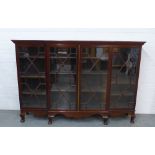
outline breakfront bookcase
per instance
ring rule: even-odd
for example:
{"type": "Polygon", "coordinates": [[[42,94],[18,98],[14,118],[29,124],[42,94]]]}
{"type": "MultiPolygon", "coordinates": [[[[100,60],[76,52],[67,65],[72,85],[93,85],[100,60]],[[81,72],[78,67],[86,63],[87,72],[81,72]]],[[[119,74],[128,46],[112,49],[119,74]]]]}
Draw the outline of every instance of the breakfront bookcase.
{"type": "Polygon", "coordinates": [[[31,113],[37,116],[47,116],[49,124],[53,123],[51,119],[57,115],[63,115],[67,117],[79,118],[97,115],[102,116],[104,124],[108,124],[108,118],[114,116],[121,116],[129,115],[131,123],[134,123],[135,114],[136,96],[137,92],[138,80],[142,45],[146,42],[118,41],[68,41],[24,40],[11,40],[15,43],[16,51],[16,56],[18,76],[19,95],[20,105],[20,112],[21,122],[25,122],[25,115],[31,113]]]}

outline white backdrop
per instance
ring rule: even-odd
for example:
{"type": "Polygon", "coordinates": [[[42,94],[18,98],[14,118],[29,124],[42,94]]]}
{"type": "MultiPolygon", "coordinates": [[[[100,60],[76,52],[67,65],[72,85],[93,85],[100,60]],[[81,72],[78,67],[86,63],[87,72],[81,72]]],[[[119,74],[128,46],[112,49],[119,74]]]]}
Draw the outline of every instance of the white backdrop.
{"type": "Polygon", "coordinates": [[[155,29],[89,29],[31,29],[25,29],[0,29],[0,109],[15,109],[13,110],[19,109],[18,89],[17,82],[17,75],[15,55],[15,47],[11,40],[14,39],[21,39],[34,40],[32,39],[41,40],[102,40],[125,41],[123,40],[130,41],[146,41],[147,43],[143,46],[140,73],[138,89],[137,100],[136,113],[142,113],[155,114],[155,29]]]}

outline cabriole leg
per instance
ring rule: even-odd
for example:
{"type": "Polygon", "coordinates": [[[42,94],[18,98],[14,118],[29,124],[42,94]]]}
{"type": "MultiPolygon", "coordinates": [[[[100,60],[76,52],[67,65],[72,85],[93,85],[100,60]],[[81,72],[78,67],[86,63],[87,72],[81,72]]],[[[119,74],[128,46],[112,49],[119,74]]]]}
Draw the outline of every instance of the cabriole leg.
{"type": "Polygon", "coordinates": [[[53,117],[55,116],[48,116],[48,124],[51,125],[53,121],[53,117]]]}
{"type": "Polygon", "coordinates": [[[25,113],[20,113],[20,119],[21,117],[20,122],[23,123],[25,122],[25,113]]]}
{"type": "Polygon", "coordinates": [[[101,117],[103,118],[104,125],[108,125],[109,118],[110,117],[106,116],[101,117]]]}
{"type": "Polygon", "coordinates": [[[131,115],[130,122],[130,123],[134,123],[135,121],[135,115],[131,115]]]}

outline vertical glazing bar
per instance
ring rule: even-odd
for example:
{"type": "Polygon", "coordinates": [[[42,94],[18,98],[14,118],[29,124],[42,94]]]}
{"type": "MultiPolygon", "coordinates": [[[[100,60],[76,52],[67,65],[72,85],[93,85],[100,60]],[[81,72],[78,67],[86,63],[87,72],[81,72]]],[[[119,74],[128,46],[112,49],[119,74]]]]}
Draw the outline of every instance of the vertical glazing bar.
{"type": "Polygon", "coordinates": [[[136,103],[137,94],[138,84],[139,76],[140,66],[141,58],[141,54],[142,46],[140,46],[138,52],[138,61],[137,65],[136,78],[136,83],[135,90],[135,94],[134,103],[135,101],[134,105],[134,109],[135,109],[136,103]]]}
{"type": "Polygon", "coordinates": [[[21,95],[22,92],[22,89],[20,77],[20,69],[19,64],[20,66],[19,57],[19,47],[16,45],[15,44],[16,58],[17,72],[18,88],[19,94],[20,110],[22,107],[22,102],[21,97],[22,93],[21,95]]]}
{"type": "Polygon", "coordinates": [[[77,95],[78,93],[77,98],[77,111],[80,111],[80,85],[81,75],[80,77],[81,73],[81,54],[80,45],[78,45],[77,56],[78,57],[77,62],[77,95]]]}
{"type": "Polygon", "coordinates": [[[50,73],[49,75],[50,71],[50,54],[49,47],[46,43],[45,46],[45,64],[46,78],[46,90],[47,104],[47,110],[50,110],[51,105],[50,92],[50,73]]]}
{"type": "Polygon", "coordinates": [[[105,110],[108,111],[110,106],[110,96],[111,84],[112,78],[111,80],[112,76],[112,53],[113,49],[111,46],[108,51],[108,67],[107,71],[108,69],[107,74],[108,72],[107,76],[107,80],[106,93],[106,103],[105,110]]]}

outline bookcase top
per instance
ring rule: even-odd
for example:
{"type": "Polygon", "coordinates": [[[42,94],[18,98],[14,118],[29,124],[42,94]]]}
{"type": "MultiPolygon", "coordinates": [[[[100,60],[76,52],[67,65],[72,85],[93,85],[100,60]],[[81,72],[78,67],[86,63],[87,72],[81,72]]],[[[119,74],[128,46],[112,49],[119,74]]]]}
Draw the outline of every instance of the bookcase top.
{"type": "Polygon", "coordinates": [[[144,41],[108,41],[94,40],[95,41],[91,40],[12,40],[12,42],[17,43],[55,43],[62,44],[60,43],[65,44],[63,43],[67,44],[65,43],[71,44],[69,43],[80,44],[101,44],[116,45],[142,45],[146,42],[144,41]]]}

